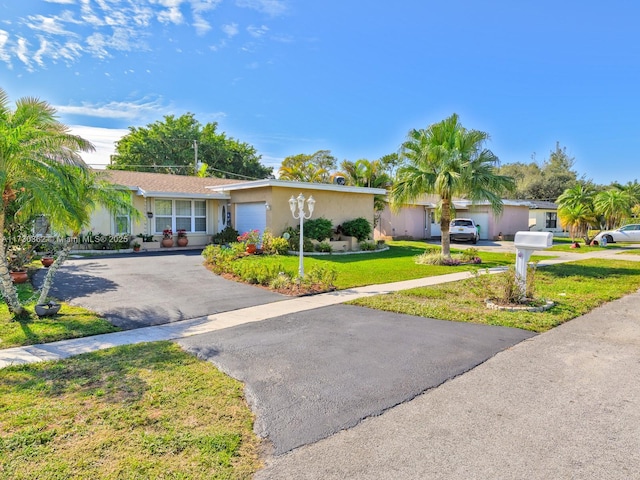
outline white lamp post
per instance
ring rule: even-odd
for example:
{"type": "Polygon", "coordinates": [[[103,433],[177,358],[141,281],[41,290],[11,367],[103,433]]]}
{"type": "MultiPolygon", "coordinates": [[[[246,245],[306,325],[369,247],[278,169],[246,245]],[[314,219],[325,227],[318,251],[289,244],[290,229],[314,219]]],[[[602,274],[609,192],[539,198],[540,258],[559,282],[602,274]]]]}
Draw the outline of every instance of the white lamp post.
{"type": "Polygon", "coordinates": [[[307,201],[309,213],[306,217],[304,210],[305,197],[301,192],[296,199],[293,194],[289,200],[290,209],[294,219],[300,219],[300,230],[299,253],[299,269],[298,271],[300,282],[304,276],[303,253],[303,220],[311,218],[316,202],[311,195],[307,201]],[[297,215],[296,212],[296,206],[297,208],[297,215]]]}

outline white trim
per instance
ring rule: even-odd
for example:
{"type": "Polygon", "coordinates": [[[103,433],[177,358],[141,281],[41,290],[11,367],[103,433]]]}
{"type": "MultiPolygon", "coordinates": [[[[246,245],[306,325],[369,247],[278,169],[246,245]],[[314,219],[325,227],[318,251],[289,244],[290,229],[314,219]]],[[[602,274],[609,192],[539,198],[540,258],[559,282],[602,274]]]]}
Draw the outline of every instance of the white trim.
{"type": "Polygon", "coordinates": [[[338,184],[325,184],[305,182],[289,181],[270,179],[265,179],[261,180],[233,184],[216,186],[210,186],[204,187],[217,192],[222,192],[239,190],[252,189],[263,187],[278,187],[295,189],[318,190],[368,194],[384,194],[388,193],[385,189],[336,185],[338,184]]]}
{"type": "Polygon", "coordinates": [[[144,198],[161,198],[170,199],[168,198],[177,199],[215,199],[230,200],[230,194],[218,193],[213,193],[209,194],[197,193],[168,192],[154,191],[146,191],[142,188],[138,188],[135,194],[144,198]]]}

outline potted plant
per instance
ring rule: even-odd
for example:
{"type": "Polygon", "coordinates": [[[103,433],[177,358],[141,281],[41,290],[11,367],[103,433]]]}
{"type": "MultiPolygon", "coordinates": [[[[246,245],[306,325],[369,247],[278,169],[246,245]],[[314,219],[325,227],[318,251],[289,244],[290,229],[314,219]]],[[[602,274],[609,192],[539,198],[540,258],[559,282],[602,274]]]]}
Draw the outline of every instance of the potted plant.
{"type": "Polygon", "coordinates": [[[173,247],[174,244],[173,239],[173,233],[171,228],[167,226],[167,228],[163,230],[163,238],[161,243],[163,247],[173,247]]]}
{"type": "Polygon", "coordinates": [[[260,234],[259,230],[255,229],[243,233],[243,234],[237,237],[238,242],[244,243],[247,253],[251,254],[255,253],[260,239],[260,234]]]}
{"type": "Polygon", "coordinates": [[[14,283],[25,283],[28,279],[27,272],[25,266],[31,261],[32,255],[31,249],[19,246],[12,246],[8,249],[7,256],[10,274],[14,283]]]}
{"type": "Polygon", "coordinates": [[[131,245],[134,252],[139,252],[141,247],[141,244],[139,242],[135,241],[131,245]]]}
{"type": "Polygon", "coordinates": [[[60,311],[61,305],[57,303],[51,301],[44,304],[36,304],[34,308],[35,312],[39,317],[56,315],[60,311]]]}
{"type": "Polygon", "coordinates": [[[188,245],[188,242],[187,233],[185,229],[178,229],[177,232],[178,239],[177,242],[178,246],[183,247],[188,245]]]}

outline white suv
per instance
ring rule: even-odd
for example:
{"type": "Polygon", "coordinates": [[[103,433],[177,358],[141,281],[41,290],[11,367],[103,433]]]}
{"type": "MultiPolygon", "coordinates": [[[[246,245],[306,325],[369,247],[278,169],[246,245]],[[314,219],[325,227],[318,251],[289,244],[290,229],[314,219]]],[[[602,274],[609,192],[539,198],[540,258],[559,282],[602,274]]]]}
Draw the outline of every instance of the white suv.
{"type": "Polygon", "coordinates": [[[467,218],[455,218],[450,223],[450,241],[470,241],[474,244],[476,244],[479,238],[478,229],[473,219],[467,218]]]}

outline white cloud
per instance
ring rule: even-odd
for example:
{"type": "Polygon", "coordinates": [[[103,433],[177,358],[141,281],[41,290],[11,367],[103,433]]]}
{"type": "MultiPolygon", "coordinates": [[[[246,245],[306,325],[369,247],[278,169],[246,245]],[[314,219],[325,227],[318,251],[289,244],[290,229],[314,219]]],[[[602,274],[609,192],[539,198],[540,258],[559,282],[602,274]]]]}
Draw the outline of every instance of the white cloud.
{"type": "Polygon", "coordinates": [[[76,3],[76,1],[74,0],[43,0],[48,3],[62,4],[71,5],[76,3]]]}
{"type": "Polygon", "coordinates": [[[15,53],[19,60],[24,63],[28,70],[32,69],[30,60],[28,54],[28,44],[27,40],[23,38],[19,38],[15,53]]]}
{"type": "Polygon", "coordinates": [[[261,37],[266,34],[269,30],[268,26],[263,25],[259,26],[260,27],[256,26],[250,25],[252,26],[247,27],[247,30],[250,35],[257,38],[261,37]]]}
{"type": "Polygon", "coordinates": [[[80,105],[56,105],[55,108],[60,114],[78,115],[101,118],[105,118],[127,120],[138,122],[150,118],[156,118],[171,110],[167,107],[163,106],[159,100],[142,99],[140,102],[112,102],[105,104],[93,104],[85,102],[80,105]]]}
{"type": "Polygon", "coordinates": [[[10,53],[6,51],[6,45],[9,38],[9,33],[3,30],[0,30],[0,59],[6,63],[11,67],[11,57],[10,53]]]}
{"type": "Polygon", "coordinates": [[[42,34],[42,33],[54,35],[68,35],[75,36],[75,34],[65,29],[60,22],[61,19],[57,17],[46,17],[41,15],[29,16],[27,24],[28,27],[42,34]]]}
{"type": "Polygon", "coordinates": [[[234,23],[232,24],[227,24],[222,26],[222,30],[228,37],[232,37],[238,34],[238,25],[234,23]]]}
{"type": "Polygon", "coordinates": [[[78,125],[71,125],[69,127],[72,134],[77,135],[91,142],[95,147],[97,151],[82,154],[83,159],[86,163],[95,168],[102,168],[110,163],[110,156],[115,153],[115,142],[119,141],[124,136],[129,133],[129,129],[115,129],[78,125]]]}
{"type": "Polygon", "coordinates": [[[271,16],[278,16],[284,14],[287,10],[285,2],[281,0],[236,0],[236,5],[240,7],[253,9],[267,14],[271,16]]]}

